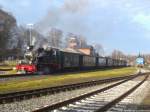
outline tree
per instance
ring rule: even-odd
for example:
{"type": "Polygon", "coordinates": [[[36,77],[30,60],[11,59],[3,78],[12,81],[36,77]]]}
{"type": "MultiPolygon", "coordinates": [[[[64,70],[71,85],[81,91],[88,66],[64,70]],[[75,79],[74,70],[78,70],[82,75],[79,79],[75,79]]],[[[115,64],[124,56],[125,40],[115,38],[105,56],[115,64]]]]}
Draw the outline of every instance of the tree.
{"type": "Polygon", "coordinates": [[[8,37],[7,47],[5,48],[9,49],[13,49],[18,47],[17,44],[18,46],[19,38],[19,30],[17,26],[13,26],[15,27],[12,27],[8,33],[9,36],[8,37]]]}
{"type": "Polygon", "coordinates": [[[115,59],[124,59],[126,57],[123,52],[118,50],[114,50],[111,55],[112,58],[115,59]]]}
{"type": "Polygon", "coordinates": [[[76,36],[78,37],[79,44],[79,48],[86,48],[88,46],[87,43],[86,38],[81,35],[76,36]]]}
{"type": "Polygon", "coordinates": [[[49,33],[47,37],[49,42],[51,46],[56,47],[61,47],[62,46],[61,43],[62,45],[62,40],[63,32],[61,30],[54,28],[52,28],[49,33]]]}
{"type": "Polygon", "coordinates": [[[95,44],[94,49],[95,47],[96,54],[97,52],[100,56],[104,56],[104,50],[101,44],[95,44]]]}
{"type": "Polygon", "coordinates": [[[13,16],[6,12],[0,9],[0,48],[2,49],[6,49],[8,40],[10,39],[8,38],[11,38],[9,33],[12,28],[16,26],[16,20],[13,16]]]}

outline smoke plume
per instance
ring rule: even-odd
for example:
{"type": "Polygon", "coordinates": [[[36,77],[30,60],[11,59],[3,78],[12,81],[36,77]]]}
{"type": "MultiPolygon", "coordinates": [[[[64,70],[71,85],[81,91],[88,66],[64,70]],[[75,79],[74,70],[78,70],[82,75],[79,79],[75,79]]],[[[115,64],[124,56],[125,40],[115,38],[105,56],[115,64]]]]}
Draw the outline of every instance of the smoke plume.
{"type": "Polygon", "coordinates": [[[84,21],[85,17],[87,13],[87,8],[89,3],[88,0],[75,0],[71,1],[69,0],[65,0],[63,4],[62,4],[58,7],[54,7],[50,9],[47,15],[39,22],[38,22],[36,26],[37,26],[38,30],[45,34],[46,33],[48,32],[51,27],[54,27],[63,30],[65,32],[70,32],[80,34],[82,34],[83,30],[87,30],[87,25],[84,21]]]}

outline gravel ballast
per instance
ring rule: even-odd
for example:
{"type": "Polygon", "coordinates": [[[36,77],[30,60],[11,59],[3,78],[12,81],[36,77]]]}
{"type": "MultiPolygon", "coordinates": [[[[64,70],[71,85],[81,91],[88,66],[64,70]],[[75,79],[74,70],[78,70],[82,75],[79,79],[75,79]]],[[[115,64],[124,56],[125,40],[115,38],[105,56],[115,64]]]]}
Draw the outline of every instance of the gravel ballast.
{"type": "Polygon", "coordinates": [[[84,88],[76,90],[71,91],[63,92],[57,94],[44,96],[36,98],[33,98],[31,99],[18,102],[11,103],[7,104],[1,104],[0,107],[1,112],[29,112],[45,106],[48,105],[49,105],[62,101],[66,100],[70,98],[76,97],[89,92],[94,91],[107,86],[111,84],[102,84],[104,85],[100,85],[92,87],[84,88]]]}

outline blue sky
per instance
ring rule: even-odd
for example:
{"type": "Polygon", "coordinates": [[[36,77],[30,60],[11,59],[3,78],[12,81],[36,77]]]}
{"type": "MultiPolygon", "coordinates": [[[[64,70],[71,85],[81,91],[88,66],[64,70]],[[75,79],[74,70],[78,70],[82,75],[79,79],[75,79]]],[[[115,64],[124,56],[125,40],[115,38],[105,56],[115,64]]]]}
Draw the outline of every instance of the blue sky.
{"type": "Polygon", "coordinates": [[[62,29],[65,32],[72,32],[78,34],[84,35],[87,39],[88,43],[98,43],[102,44],[106,51],[106,52],[110,52],[114,49],[118,49],[128,54],[138,54],[139,52],[144,53],[150,53],[150,1],[148,0],[0,0],[0,5],[6,10],[10,12],[17,18],[18,24],[25,24],[32,23],[36,24],[40,21],[42,24],[44,20],[48,20],[46,26],[41,27],[54,27],[62,29]]]}
{"type": "Polygon", "coordinates": [[[35,23],[36,22],[44,16],[45,16],[49,8],[51,3],[49,1],[51,0],[0,0],[0,4],[2,7],[3,8],[6,10],[11,12],[17,19],[19,24],[35,23]]]}

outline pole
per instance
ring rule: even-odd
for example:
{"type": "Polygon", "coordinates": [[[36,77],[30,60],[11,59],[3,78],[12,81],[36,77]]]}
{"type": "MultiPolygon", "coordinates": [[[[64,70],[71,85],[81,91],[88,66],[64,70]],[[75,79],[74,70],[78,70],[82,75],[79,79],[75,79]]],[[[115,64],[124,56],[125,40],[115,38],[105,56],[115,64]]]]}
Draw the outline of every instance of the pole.
{"type": "Polygon", "coordinates": [[[29,42],[30,40],[29,44],[31,47],[32,43],[32,32],[33,24],[27,24],[27,25],[29,29],[29,42]]]}
{"type": "Polygon", "coordinates": [[[31,47],[32,44],[32,38],[31,31],[31,27],[30,30],[30,43],[29,41],[31,47]]]}

